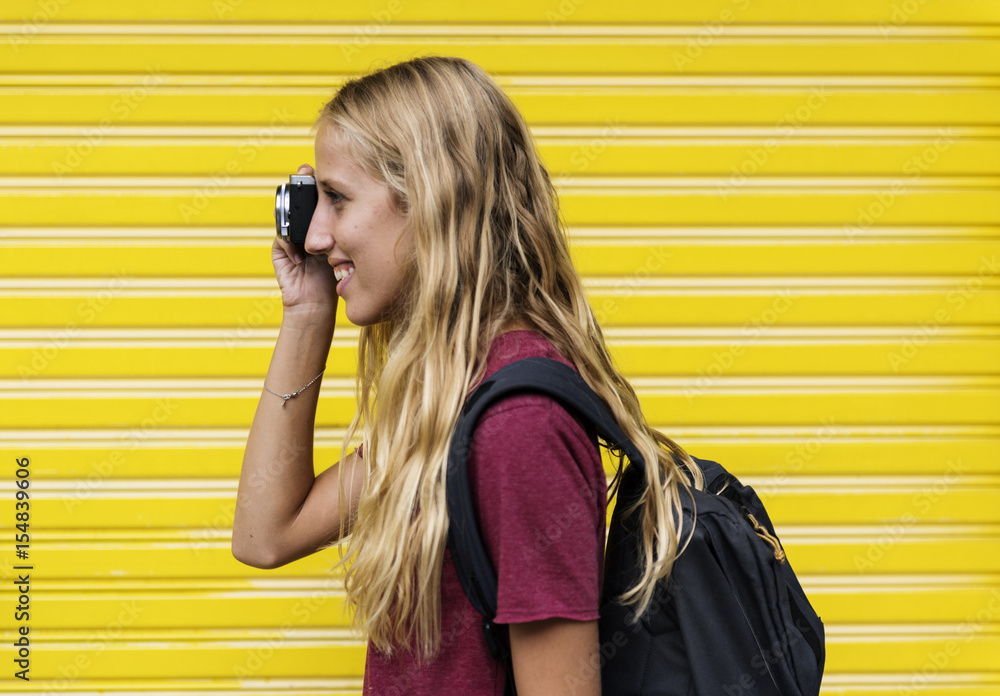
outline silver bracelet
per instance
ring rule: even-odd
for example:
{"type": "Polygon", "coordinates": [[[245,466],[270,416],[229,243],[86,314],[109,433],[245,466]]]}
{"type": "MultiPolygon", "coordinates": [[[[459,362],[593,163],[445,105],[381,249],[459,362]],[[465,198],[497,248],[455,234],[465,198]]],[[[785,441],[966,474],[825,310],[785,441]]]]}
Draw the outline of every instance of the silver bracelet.
{"type": "Polygon", "coordinates": [[[304,391],[321,377],[325,371],[325,366],[324,369],[315,377],[309,382],[297,391],[289,394],[281,394],[268,389],[265,384],[263,387],[265,391],[280,397],[283,399],[282,408],[287,404],[288,400],[296,396],[304,391]]]}

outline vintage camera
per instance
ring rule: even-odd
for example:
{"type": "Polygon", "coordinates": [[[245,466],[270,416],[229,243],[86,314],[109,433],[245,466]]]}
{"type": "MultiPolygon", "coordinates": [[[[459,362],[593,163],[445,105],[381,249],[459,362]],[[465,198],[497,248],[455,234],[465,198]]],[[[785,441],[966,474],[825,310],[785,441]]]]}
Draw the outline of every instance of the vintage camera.
{"type": "Polygon", "coordinates": [[[277,189],[275,203],[275,218],[277,234],[284,240],[303,245],[318,199],[318,195],[315,177],[306,175],[290,175],[288,183],[281,184],[277,189]]]}

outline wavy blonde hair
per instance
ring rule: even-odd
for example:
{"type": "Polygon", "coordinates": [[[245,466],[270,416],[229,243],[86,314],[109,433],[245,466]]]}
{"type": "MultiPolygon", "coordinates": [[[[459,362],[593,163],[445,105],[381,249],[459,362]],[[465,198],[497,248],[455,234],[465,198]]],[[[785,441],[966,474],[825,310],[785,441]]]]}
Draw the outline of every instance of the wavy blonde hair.
{"type": "Polygon", "coordinates": [[[387,185],[399,210],[407,213],[416,253],[403,271],[408,292],[393,320],[362,328],[359,341],[358,412],[345,437],[345,450],[359,428],[363,429],[365,475],[357,517],[346,543],[346,594],[357,624],[384,654],[402,646],[427,658],[436,655],[441,643],[440,588],[448,525],[444,478],[450,438],[464,400],[482,376],[489,346],[513,321],[523,321],[554,344],[610,408],[619,424],[646,458],[648,484],[643,522],[643,574],[640,582],[620,597],[641,615],[650,603],[657,581],[668,576],[679,551],[679,487],[703,484],[700,471],[679,446],[647,425],[632,387],[614,366],[571,260],[553,183],[538,156],[527,125],[511,101],[483,70],[462,58],[424,57],[393,65],[345,83],[323,109],[317,124],[332,125],[360,166],[387,185]],[[678,458],[690,467],[690,477],[677,463],[678,458]]]}

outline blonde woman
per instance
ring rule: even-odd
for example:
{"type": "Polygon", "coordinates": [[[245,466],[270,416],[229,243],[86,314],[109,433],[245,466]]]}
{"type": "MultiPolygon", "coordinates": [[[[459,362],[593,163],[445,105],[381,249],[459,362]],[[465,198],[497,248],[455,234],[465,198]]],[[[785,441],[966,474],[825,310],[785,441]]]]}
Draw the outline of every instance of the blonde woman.
{"type": "MultiPolygon", "coordinates": [[[[481,68],[461,59],[429,57],[398,64],[346,83],[322,111],[315,140],[315,170],[304,164],[299,174],[316,174],[320,197],[302,250],[276,239],[271,253],[285,308],[281,328],[247,444],[239,488],[232,543],[234,557],[254,567],[275,568],[336,543],[345,544],[345,590],[357,624],[369,639],[364,692],[377,695],[503,694],[505,675],[487,652],[480,619],[461,590],[448,549],[444,474],[451,431],[466,397],[484,377],[519,357],[549,356],[574,367],[607,403],[626,433],[644,451],[653,492],[644,523],[645,578],[624,598],[642,611],[674,561],[679,530],[671,523],[680,485],[703,485],[687,479],[674,457],[692,462],[677,446],[647,426],[632,388],[614,367],[572,264],[552,184],[519,111],[481,68]],[[316,406],[340,300],[351,322],[360,327],[357,415],[348,429],[342,461],[314,477],[313,436],[316,406]],[[357,433],[364,444],[352,453],[346,447],[357,433]]],[[[483,535],[499,579],[498,624],[507,624],[518,694],[600,694],[598,627],[607,486],[594,434],[552,400],[533,395],[513,397],[492,407],[479,424],[470,454],[470,477],[483,535]]]]}

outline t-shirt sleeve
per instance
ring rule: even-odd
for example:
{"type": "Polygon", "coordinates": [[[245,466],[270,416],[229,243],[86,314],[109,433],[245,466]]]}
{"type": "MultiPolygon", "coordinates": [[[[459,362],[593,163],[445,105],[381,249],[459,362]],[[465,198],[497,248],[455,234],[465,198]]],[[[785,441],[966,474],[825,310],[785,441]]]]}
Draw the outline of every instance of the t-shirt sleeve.
{"type": "Polygon", "coordinates": [[[568,412],[549,398],[534,395],[514,397],[491,407],[477,425],[470,454],[470,476],[482,534],[498,577],[498,623],[518,623],[556,617],[584,620],[598,619],[605,533],[606,479],[594,438],[568,412]]]}

